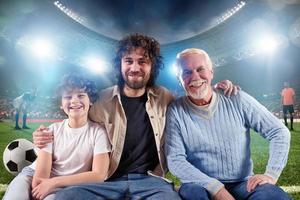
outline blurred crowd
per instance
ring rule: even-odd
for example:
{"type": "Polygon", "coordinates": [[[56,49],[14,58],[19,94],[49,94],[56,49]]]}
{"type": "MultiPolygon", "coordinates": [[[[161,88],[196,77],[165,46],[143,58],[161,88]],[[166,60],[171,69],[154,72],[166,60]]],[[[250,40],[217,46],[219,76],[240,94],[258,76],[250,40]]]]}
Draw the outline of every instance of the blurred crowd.
{"type": "MultiPolygon", "coordinates": [[[[59,103],[56,98],[47,96],[37,96],[37,97],[32,104],[28,110],[28,119],[63,119],[67,116],[59,109],[59,103]]],[[[257,97],[258,101],[270,110],[273,114],[279,118],[283,118],[282,107],[280,97],[277,93],[276,95],[268,94],[270,95],[265,95],[257,97]]],[[[0,119],[14,119],[15,112],[12,103],[14,97],[0,96],[0,119]]],[[[295,119],[300,119],[300,97],[296,97],[295,111],[294,116],[295,119]]]]}
{"type": "MultiPolygon", "coordinates": [[[[27,115],[28,119],[63,119],[66,117],[63,112],[59,109],[59,103],[56,99],[52,97],[48,97],[38,96],[32,103],[29,107],[27,115]]],[[[14,98],[15,97],[0,96],[0,119],[14,119],[15,111],[12,103],[14,98]]]]}

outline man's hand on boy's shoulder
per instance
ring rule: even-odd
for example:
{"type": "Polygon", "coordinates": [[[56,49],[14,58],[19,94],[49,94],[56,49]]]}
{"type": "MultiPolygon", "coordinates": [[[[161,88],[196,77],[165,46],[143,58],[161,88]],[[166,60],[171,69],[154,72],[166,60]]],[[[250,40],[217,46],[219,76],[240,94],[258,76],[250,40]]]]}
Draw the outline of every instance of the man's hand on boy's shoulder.
{"type": "Polygon", "coordinates": [[[239,90],[241,90],[240,86],[236,85],[235,85],[229,80],[223,80],[214,85],[215,90],[216,89],[219,89],[223,90],[224,94],[224,95],[229,97],[233,95],[236,95],[237,94],[239,90]]]}
{"type": "Polygon", "coordinates": [[[36,147],[41,148],[45,147],[47,144],[53,141],[53,132],[48,130],[50,129],[49,128],[43,125],[42,125],[34,131],[32,135],[33,135],[33,142],[36,147]]]}

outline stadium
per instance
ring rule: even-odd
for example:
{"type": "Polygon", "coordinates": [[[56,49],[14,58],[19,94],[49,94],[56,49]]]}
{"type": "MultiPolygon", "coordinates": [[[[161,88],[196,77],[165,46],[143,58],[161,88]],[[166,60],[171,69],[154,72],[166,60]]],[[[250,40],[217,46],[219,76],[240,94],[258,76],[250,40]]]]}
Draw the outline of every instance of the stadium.
{"type": "MultiPolygon", "coordinates": [[[[254,97],[278,118],[283,119],[281,99],[281,92],[284,82],[288,81],[295,91],[296,97],[294,118],[296,122],[291,133],[291,144],[288,163],[281,176],[278,183],[294,199],[300,199],[300,163],[299,159],[300,147],[300,32],[300,0],[266,0],[186,1],[136,1],[118,1],[111,3],[104,1],[37,0],[13,1],[3,0],[1,4],[0,11],[0,150],[1,154],[9,142],[17,138],[25,138],[32,141],[32,132],[41,124],[50,124],[56,121],[60,121],[66,117],[59,108],[55,90],[58,83],[62,76],[70,71],[84,74],[95,81],[99,90],[117,84],[111,62],[115,53],[115,47],[119,39],[130,33],[140,33],[149,35],[155,38],[160,42],[164,65],[164,69],[160,72],[157,83],[167,88],[177,97],[186,94],[176,78],[175,60],[177,53],[187,48],[201,48],[208,52],[213,62],[215,83],[221,80],[229,80],[254,97]],[[14,116],[15,112],[12,103],[15,98],[28,91],[34,91],[36,96],[28,111],[28,125],[30,129],[14,130],[14,116]]],[[[255,173],[264,172],[268,157],[268,144],[252,131],[251,149],[255,173]]],[[[4,193],[8,183],[12,180],[13,176],[9,174],[1,162],[0,169],[0,198],[4,193]]],[[[179,187],[179,182],[174,176],[169,175],[179,187]]]]}

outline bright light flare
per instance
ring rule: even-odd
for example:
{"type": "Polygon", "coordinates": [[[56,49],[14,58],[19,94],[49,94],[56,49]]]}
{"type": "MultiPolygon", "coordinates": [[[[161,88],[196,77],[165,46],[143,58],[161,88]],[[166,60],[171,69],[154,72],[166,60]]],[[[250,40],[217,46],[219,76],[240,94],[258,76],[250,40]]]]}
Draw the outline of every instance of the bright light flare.
{"type": "Polygon", "coordinates": [[[85,67],[96,73],[100,74],[104,73],[107,69],[108,65],[109,64],[105,62],[98,58],[94,57],[88,57],[85,62],[85,67]]]}
{"type": "Polygon", "coordinates": [[[171,73],[175,75],[176,76],[180,75],[179,74],[179,70],[176,64],[177,63],[173,63],[171,66],[171,70],[170,68],[171,73]]]}
{"type": "Polygon", "coordinates": [[[279,44],[277,40],[273,37],[271,36],[265,36],[263,37],[258,40],[257,41],[255,46],[256,46],[257,51],[267,53],[273,53],[277,48],[279,44]]]}
{"type": "Polygon", "coordinates": [[[33,43],[31,47],[32,52],[38,57],[41,58],[47,58],[52,56],[53,54],[53,49],[51,44],[52,43],[47,40],[42,39],[38,39],[38,40],[33,41],[33,43]]]}

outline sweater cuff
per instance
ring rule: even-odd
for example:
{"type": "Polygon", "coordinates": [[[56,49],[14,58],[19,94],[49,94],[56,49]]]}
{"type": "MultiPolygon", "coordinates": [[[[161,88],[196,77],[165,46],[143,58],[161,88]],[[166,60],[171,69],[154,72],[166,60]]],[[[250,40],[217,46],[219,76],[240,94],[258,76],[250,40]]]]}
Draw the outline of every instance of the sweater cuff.
{"type": "Polygon", "coordinates": [[[209,195],[214,196],[223,186],[224,188],[224,184],[223,184],[219,181],[216,179],[213,180],[209,183],[207,184],[205,188],[206,188],[206,190],[211,194],[209,195]]]}
{"type": "Polygon", "coordinates": [[[267,168],[264,174],[265,175],[272,177],[277,183],[277,181],[281,173],[281,170],[280,172],[276,172],[272,170],[268,169],[267,168]]]}

